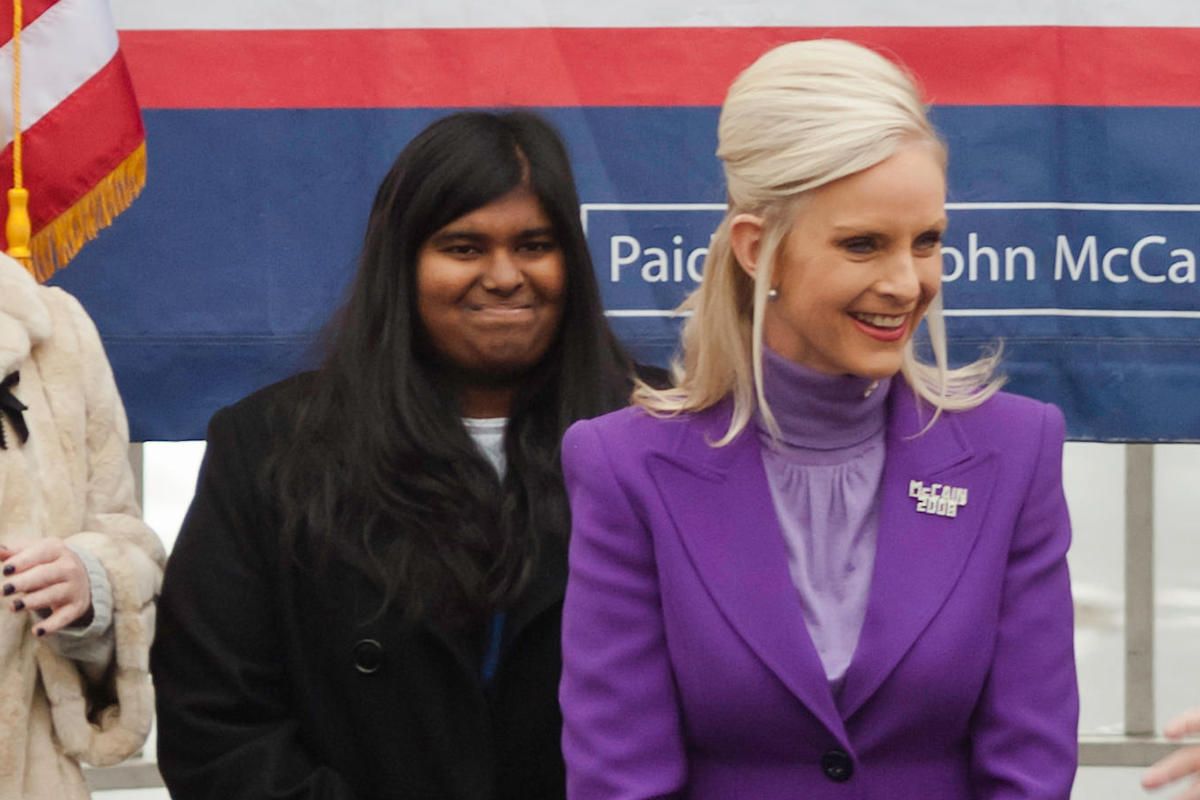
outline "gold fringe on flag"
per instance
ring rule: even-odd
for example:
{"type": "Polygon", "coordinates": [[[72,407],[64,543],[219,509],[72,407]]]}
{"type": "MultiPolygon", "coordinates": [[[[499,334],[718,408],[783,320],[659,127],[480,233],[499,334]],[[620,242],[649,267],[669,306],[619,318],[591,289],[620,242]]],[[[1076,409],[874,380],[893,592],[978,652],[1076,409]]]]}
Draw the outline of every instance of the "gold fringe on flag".
{"type": "Polygon", "coordinates": [[[121,164],[63,213],[33,235],[30,245],[33,272],[38,282],[43,282],[68,263],[88,241],[93,239],[133,202],[144,187],[146,176],[146,148],[144,140],[121,164]]]}

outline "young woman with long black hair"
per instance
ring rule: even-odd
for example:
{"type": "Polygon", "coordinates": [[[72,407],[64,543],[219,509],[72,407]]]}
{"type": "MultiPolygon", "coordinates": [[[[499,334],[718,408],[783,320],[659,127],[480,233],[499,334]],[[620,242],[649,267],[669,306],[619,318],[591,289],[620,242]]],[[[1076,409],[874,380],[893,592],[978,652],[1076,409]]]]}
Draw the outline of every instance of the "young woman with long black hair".
{"type": "Polygon", "coordinates": [[[160,768],[174,797],[553,798],[565,795],[556,689],[569,510],[560,474],[559,441],[568,424],[624,405],[632,385],[630,364],[605,322],[578,214],[579,205],[565,149],[553,129],[532,114],[455,113],[432,124],[403,150],[377,192],[352,293],[331,326],[327,355],[319,368],[264,389],[213,417],[197,493],[169,563],[152,661],[158,693],[160,768]]]}

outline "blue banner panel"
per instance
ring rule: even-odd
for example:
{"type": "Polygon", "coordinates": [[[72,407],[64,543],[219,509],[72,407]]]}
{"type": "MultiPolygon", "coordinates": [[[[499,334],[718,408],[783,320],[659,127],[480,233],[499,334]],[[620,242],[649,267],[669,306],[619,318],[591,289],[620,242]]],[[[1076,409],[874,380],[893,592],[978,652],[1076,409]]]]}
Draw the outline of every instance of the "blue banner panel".
{"type": "MultiPolygon", "coordinates": [[[[1200,242],[1200,143],[1200,109],[974,106],[935,108],[935,119],[950,146],[950,222],[944,255],[944,287],[954,359],[962,362],[1002,339],[1010,389],[1057,403],[1066,411],[1071,438],[1109,440],[1200,440],[1200,409],[1189,399],[1200,394],[1200,302],[1195,263],[1200,242]]],[[[313,109],[304,110],[146,110],[150,175],[143,196],[54,280],[84,301],[101,330],[138,439],[200,439],[214,410],[313,361],[313,337],[337,303],[351,274],[372,194],[399,149],[444,109],[313,109]]],[[[716,109],[708,107],[552,108],[542,112],[563,131],[576,165],[583,215],[599,281],[614,327],[640,359],[664,364],[675,350],[679,320],[669,313],[697,283],[710,235],[721,215],[724,190],[715,150],[716,109]]]]}

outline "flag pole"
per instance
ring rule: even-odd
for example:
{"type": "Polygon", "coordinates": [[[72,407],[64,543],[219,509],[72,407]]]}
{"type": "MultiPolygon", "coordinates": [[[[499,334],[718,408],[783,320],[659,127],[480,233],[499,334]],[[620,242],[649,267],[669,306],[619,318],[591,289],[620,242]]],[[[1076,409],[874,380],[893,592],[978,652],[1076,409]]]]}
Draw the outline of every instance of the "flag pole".
{"type": "Polygon", "coordinates": [[[5,229],[8,246],[7,254],[19,261],[32,273],[31,253],[29,248],[31,225],[28,209],[28,192],[23,186],[21,116],[21,67],[20,36],[23,19],[22,0],[14,0],[13,7],[13,122],[14,126],[13,149],[13,187],[7,191],[9,210],[5,229]]]}

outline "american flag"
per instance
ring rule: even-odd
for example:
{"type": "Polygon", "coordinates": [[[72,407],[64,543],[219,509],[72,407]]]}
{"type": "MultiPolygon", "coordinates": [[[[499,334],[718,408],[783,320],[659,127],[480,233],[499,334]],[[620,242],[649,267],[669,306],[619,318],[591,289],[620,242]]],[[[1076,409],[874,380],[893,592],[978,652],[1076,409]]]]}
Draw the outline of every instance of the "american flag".
{"type": "MultiPolygon", "coordinates": [[[[66,263],[131,203],[144,185],[146,165],[145,130],[107,0],[0,0],[0,143],[0,184],[14,186],[14,115],[19,116],[21,132],[20,167],[29,196],[31,269],[43,281],[66,263]],[[14,39],[14,3],[20,12],[19,41],[14,39]],[[14,98],[14,78],[19,78],[19,97],[14,98]]],[[[0,230],[0,244],[8,248],[7,236],[0,230]]]]}

